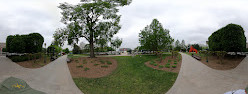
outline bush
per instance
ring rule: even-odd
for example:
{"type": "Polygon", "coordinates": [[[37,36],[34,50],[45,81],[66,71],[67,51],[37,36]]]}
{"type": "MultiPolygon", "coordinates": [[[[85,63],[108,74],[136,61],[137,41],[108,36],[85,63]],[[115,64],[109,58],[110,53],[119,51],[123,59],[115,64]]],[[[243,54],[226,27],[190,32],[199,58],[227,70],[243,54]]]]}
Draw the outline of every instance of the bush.
{"type": "Polygon", "coordinates": [[[109,65],[103,65],[100,67],[105,68],[109,67],[107,66],[109,65]]]}
{"type": "Polygon", "coordinates": [[[110,65],[113,63],[109,61],[108,62],[107,60],[107,64],[110,65]]]}
{"type": "Polygon", "coordinates": [[[173,68],[176,68],[176,65],[172,65],[173,68]]]}
{"type": "Polygon", "coordinates": [[[162,64],[161,66],[160,64],[159,68],[163,68],[162,64]]]}
{"type": "Polygon", "coordinates": [[[91,68],[86,67],[85,69],[84,67],[84,71],[87,71],[91,68]]]}
{"type": "Polygon", "coordinates": [[[172,62],[170,61],[172,60],[168,60],[168,63],[172,62]]]}
{"type": "Polygon", "coordinates": [[[227,26],[223,27],[212,34],[208,39],[209,50],[214,51],[218,51],[235,52],[240,52],[245,50],[246,46],[246,38],[244,32],[245,32],[241,26],[236,24],[228,24],[227,26]]]}
{"type": "Polygon", "coordinates": [[[156,62],[152,61],[151,60],[150,65],[154,65],[155,63],[156,62]]]}
{"type": "Polygon", "coordinates": [[[100,64],[94,64],[94,66],[98,66],[100,64]]]}
{"type": "Polygon", "coordinates": [[[171,68],[169,67],[171,66],[166,64],[165,67],[167,68],[171,68]]]}
{"type": "Polygon", "coordinates": [[[159,64],[154,64],[154,66],[157,66],[159,64]]]}
{"type": "Polygon", "coordinates": [[[173,63],[176,64],[178,63],[173,63]]]}
{"type": "Polygon", "coordinates": [[[168,65],[170,65],[170,63],[165,64],[168,65]]]}
{"type": "Polygon", "coordinates": [[[83,65],[79,65],[79,66],[76,67],[78,68],[83,68],[83,65]]]}
{"type": "Polygon", "coordinates": [[[37,59],[41,58],[41,54],[27,54],[25,55],[20,56],[18,55],[6,56],[14,62],[21,62],[30,60],[37,59]]]}
{"type": "Polygon", "coordinates": [[[105,64],[105,61],[101,60],[100,59],[101,64],[105,64]]]}

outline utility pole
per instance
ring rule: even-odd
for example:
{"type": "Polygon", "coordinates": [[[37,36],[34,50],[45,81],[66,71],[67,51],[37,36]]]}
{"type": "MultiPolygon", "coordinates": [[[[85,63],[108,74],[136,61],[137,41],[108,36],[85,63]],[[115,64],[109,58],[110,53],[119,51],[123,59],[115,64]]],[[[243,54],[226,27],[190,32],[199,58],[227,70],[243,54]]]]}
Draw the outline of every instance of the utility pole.
{"type": "Polygon", "coordinates": [[[46,63],[46,54],[47,52],[46,47],[46,43],[44,43],[45,49],[45,54],[44,59],[44,63],[46,63]]]}

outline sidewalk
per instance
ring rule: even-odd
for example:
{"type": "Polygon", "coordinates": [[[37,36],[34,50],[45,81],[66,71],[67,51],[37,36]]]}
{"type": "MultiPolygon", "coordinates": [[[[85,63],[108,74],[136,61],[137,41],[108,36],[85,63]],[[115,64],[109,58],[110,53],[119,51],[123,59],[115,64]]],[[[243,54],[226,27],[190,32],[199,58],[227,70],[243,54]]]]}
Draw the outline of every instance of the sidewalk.
{"type": "Polygon", "coordinates": [[[0,82],[11,76],[19,78],[26,81],[30,86],[31,87],[37,90],[42,91],[48,94],[82,94],[82,93],[75,84],[73,80],[72,79],[70,72],[67,65],[66,60],[67,56],[63,56],[54,61],[47,65],[41,68],[36,69],[32,69],[24,68],[16,64],[6,57],[0,56],[0,82]]]}
{"type": "Polygon", "coordinates": [[[224,94],[224,93],[232,90],[245,89],[245,88],[248,84],[248,57],[244,58],[244,59],[235,69],[223,71],[210,68],[190,56],[183,53],[181,53],[182,55],[182,63],[180,71],[176,81],[173,86],[166,94],[224,94]]]}

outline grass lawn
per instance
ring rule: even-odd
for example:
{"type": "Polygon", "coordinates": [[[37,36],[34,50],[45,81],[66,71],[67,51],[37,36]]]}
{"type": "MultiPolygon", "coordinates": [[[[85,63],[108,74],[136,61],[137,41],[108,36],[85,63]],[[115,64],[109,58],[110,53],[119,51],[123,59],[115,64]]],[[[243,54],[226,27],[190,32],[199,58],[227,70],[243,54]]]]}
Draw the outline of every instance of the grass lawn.
{"type": "Polygon", "coordinates": [[[70,54],[69,53],[68,58],[75,58],[88,56],[90,55],[84,54],[70,54]]]}
{"type": "Polygon", "coordinates": [[[133,58],[131,56],[121,57],[114,57],[117,61],[118,62],[118,66],[116,70],[110,75],[105,77],[99,78],[73,78],[76,84],[83,93],[88,94],[157,94],[166,93],[172,86],[176,80],[178,74],[177,73],[167,72],[150,68],[151,67],[147,67],[144,63],[150,60],[158,58],[155,56],[151,56],[145,55],[147,56],[137,56],[133,58]]]}

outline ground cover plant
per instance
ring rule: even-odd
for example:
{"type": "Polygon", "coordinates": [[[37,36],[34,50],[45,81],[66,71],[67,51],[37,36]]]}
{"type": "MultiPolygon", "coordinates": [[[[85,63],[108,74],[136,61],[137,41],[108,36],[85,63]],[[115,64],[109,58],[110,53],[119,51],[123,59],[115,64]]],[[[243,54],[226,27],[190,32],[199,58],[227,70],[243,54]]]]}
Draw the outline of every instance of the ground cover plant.
{"type": "Polygon", "coordinates": [[[172,57],[172,54],[168,53],[166,54],[165,55],[164,53],[163,58],[161,63],[160,59],[152,60],[148,62],[145,63],[145,65],[154,69],[162,70],[166,71],[171,72],[179,73],[181,64],[181,56],[180,54],[176,54],[174,53],[175,56],[172,57]]]}
{"type": "Polygon", "coordinates": [[[72,77],[78,77],[93,78],[97,78],[106,76],[112,73],[117,67],[117,61],[109,57],[102,57],[94,58],[82,57],[79,57],[75,58],[71,58],[71,62],[67,64],[71,73],[72,77]]]}
{"type": "Polygon", "coordinates": [[[146,62],[157,58],[157,56],[151,56],[145,55],[147,56],[137,56],[133,57],[129,56],[118,57],[114,57],[118,62],[118,67],[111,75],[104,77],[91,79],[93,78],[73,78],[76,84],[83,93],[88,94],[145,94],[157,94],[166,93],[171,87],[174,83],[177,77],[177,73],[168,72],[154,69],[147,67],[144,63],[146,62]]]}

